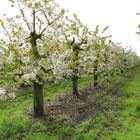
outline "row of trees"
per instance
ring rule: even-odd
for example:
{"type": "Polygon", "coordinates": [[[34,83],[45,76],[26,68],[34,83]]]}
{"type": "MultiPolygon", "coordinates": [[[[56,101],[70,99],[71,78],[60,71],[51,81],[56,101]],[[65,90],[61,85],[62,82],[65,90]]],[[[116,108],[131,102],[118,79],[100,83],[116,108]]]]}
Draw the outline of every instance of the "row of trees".
{"type": "Polygon", "coordinates": [[[14,17],[10,18],[5,15],[0,19],[1,26],[3,30],[2,37],[0,41],[1,64],[2,68],[9,67],[19,85],[26,82],[32,84],[34,91],[34,113],[36,117],[40,117],[44,115],[43,91],[43,87],[46,82],[51,80],[55,81],[68,79],[72,79],[72,94],[78,97],[79,96],[78,87],[78,79],[84,76],[93,75],[93,86],[97,86],[101,78],[103,79],[107,79],[139,64],[139,59],[135,53],[131,50],[127,50],[122,48],[121,44],[116,44],[109,40],[110,36],[106,36],[105,33],[108,28],[109,27],[105,27],[101,32],[98,25],[94,31],[89,30],[89,28],[81,22],[75,14],[73,16],[71,19],[67,16],[68,14],[65,10],[60,8],[53,0],[10,0],[13,7],[19,9],[19,13],[14,17]]]}

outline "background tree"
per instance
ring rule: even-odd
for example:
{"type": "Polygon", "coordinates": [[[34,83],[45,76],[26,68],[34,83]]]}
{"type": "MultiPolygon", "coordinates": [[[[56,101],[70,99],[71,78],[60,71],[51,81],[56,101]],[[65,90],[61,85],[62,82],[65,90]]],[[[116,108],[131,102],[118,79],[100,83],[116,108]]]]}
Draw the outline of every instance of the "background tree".
{"type": "Polygon", "coordinates": [[[101,31],[100,32],[99,27],[98,25],[95,29],[95,31],[90,31],[89,44],[88,50],[85,55],[86,57],[86,62],[87,66],[85,67],[88,67],[88,73],[93,75],[93,86],[97,86],[99,81],[99,77],[101,77],[102,72],[105,70],[103,65],[104,65],[106,60],[105,59],[104,55],[108,48],[107,43],[106,43],[108,38],[112,37],[110,36],[108,36],[104,35],[104,34],[108,28],[108,26],[106,27],[101,31]]]}
{"type": "Polygon", "coordinates": [[[69,51],[71,52],[71,56],[68,62],[69,64],[69,68],[67,69],[71,69],[71,74],[69,74],[70,77],[72,81],[72,94],[77,96],[79,95],[78,88],[78,80],[81,75],[83,72],[83,66],[82,66],[84,62],[82,61],[84,57],[82,52],[84,52],[84,50],[86,47],[88,43],[88,31],[89,33],[87,26],[83,25],[83,24],[74,13],[74,18],[72,20],[67,17],[66,22],[65,31],[64,35],[65,37],[65,41],[64,41],[68,47],[69,51]]]}

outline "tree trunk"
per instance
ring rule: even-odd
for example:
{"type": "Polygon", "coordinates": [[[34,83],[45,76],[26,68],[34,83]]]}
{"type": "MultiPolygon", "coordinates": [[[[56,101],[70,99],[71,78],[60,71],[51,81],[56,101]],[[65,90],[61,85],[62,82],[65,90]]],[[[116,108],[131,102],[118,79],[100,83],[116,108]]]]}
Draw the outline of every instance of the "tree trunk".
{"type": "Polygon", "coordinates": [[[43,95],[43,84],[35,83],[34,84],[34,113],[35,117],[42,117],[44,114],[44,110],[43,95]]]}
{"type": "Polygon", "coordinates": [[[72,94],[78,96],[79,95],[78,88],[78,77],[76,76],[75,75],[72,79],[72,90],[73,88],[72,94]]]}
{"type": "Polygon", "coordinates": [[[111,72],[111,77],[114,77],[114,72],[111,72]]]}
{"type": "Polygon", "coordinates": [[[94,86],[96,87],[98,84],[97,79],[98,81],[98,75],[96,74],[94,74],[94,86]]]}
{"type": "Polygon", "coordinates": [[[98,76],[97,72],[98,68],[97,65],[98,63],[96,59],[95,63],[94,70],[93,82],[94,81],[93,85],[96,87],[98,84],[98,76]]]}
{"type": "MultiPolygon", "coordinates": [[[[42,117],[44,114],[44,110],[43,95],[43,84],[40,84],[42,82],[40,78],[38,79],[40,82],[40,83],[38,82],[33,82],[34,94],[34,102],[33,100],[34,104],[34,113],[35,117],[42,117]]],[[[40,56],[37,49],[37,39],[39,39],[40,38],[38,34],[36,33],[36,29],[35,24],[36,26],[35,18],[36,18],[35,16],[36,12],[37,11],[33,10],[33,26],[32,30],[33,30],[30,34],[30,38],[31,38],[30,42],[32,47],[33,58],[35,63],[35,66],[38,66],[38,61],[40,60],[40,56]]]]}
{"type": "Polygon", "coordinates": [[[78,54],[79,56],[79,46],[75,44],[73,47],[73,69],[72,84],[72,93],[75,97],[75,95],[78,96],[79,96],[78,87],[78,75],[77,77],[78,73],[79,59],[78,54]]]}

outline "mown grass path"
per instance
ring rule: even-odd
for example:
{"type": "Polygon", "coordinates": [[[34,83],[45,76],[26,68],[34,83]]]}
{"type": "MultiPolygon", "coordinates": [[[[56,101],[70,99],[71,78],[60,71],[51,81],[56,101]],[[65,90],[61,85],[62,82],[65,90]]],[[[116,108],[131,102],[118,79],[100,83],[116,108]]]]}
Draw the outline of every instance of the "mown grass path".
{"type": "Polygon", "coordinates": [[[109,127],[105,127],[103,131],[104,133],[104,137],[103,135],[101,139],[106,140],[140,140],[140,68],[139,68],[134,71],[131,71],[131,75],[133,75],[133,78],[129,78],[125,81],[124,79],[125,86],[117,93],[119,97],[118,106],[114,107],[117,109],[118,113],[118,114],[114,120],[113,120],[111,125],[109,127]]]}

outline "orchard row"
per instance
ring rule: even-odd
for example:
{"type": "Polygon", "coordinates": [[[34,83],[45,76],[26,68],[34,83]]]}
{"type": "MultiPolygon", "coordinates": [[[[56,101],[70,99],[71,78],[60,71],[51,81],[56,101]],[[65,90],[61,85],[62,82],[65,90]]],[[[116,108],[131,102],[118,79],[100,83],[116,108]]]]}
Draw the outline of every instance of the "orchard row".
{"type": "Polygon", "coordinates": [[[89,29],[86,25],[84,25],[76,15],[71,16],[68,12],[61,8],[52,0],[16,0],[11,0],[11,6],[16,9],[18,14],[11,18],[6,15],[3,16],[0,21],[3,30],[0,42],[1,71],[8,67],[13,76],[16,85],[20,86],[21,85],[27,83],[33,86],[34,90],[34,112],[36,117],[40,117],[44,115],[43,98],[43,87],[46,81],[51,82],[63,81],[67,79],[72,79],[72,95],[79,96],[78,87],[78,79],[82,77],[92,75],[93,77],[93,86],[97,86],[101,80],[109,79],[115,75],[125,72],[127,70],[140,64],[140,60],[138,56],[130,49],[125,49],[118,43],[114,43],[111,39],[111,35],[106,35],[106,33],[108,26],[101,30],[100,30],[98,25],[93,31],[89,29]]]}

